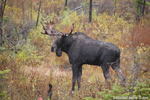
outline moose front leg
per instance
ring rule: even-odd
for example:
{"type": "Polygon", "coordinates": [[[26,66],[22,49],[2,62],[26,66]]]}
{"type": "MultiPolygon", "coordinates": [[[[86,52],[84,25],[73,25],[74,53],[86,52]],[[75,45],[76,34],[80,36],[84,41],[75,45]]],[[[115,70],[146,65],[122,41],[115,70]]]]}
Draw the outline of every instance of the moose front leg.
{"type": "Polygon", "coordinates": [[[75,64],[73,65],[72,66],[72,73],[73,71],[72,78],[72,93],[73,93],[75,89],[75,84],[77,79],[78,87],[78,91],[80,88],[81,79],[82,71],[82,65],[79,65],[75,64]]]}
{"type": "Polygon", "coordinates": [[[75,83],[77,79],[77,66],[76,65],[72,65],[72,94],[74,92],[75,88],[75,83]]]}
{"type": "Polygon", "coordinates": [[[79,91],[80,89],[81,82],[82,70],[82,66],[79,66],[78,68],[77,77],[78,89],[79,91]]]}

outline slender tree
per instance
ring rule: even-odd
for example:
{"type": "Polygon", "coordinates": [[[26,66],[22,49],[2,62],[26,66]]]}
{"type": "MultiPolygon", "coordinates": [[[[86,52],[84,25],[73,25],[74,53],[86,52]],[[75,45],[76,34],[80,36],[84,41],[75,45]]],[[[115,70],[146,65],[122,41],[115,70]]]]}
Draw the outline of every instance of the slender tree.
{"type": "Polygon", "coordinates": [[[66,10],[68,5],[66,4],[68,4],[68,0],[65,0],[65,10],[66,10]]]}
{"type": "Polygon", "coordinates": [[[142,16],[144,16],[144,12],[145,8],[146,0],[144,0],[143,5],[143,6],[142,9],[143,7],[141,14],[142,12],[142,16]]]}
{"type": "MultiPolygon", "coordinates": [[[[137,79],[137,75],[139,64],[138,66],[137,57],[137,53],[135,47],[136,49],[135,43],[135,39],[136,33],[134,32],[132,32],[132,39],[131,43],[132,47],[131,46],[132,51],[133,63],[132,76],[133,74],[132,83],[132,87],[130,91],[130,95],[132,98],[133,94],[134,88],[135,87],[137,83],[136,84],[137,79]]],[[[133,29],[133,31],[134,31],[134,30],[133,29]]]]}
{"type": "Polygon", "coordinates": [[[114,0],[114,14],[115,14],[117,6],[117,4],[118,0],[114,0]]]}
{"type": "Polygon", "coordinates": [[[0,3],[0,37],[1,35],[0,40],[0,44],[2,47],[3,42],[2,44],[3,40],[2,38],[3,36],[2,23],[4,12],[7,0],[1,0],[0,3]]]}
{"type": "Polygon", "coordinates": [[[140,20],[140,17],[143,16],[144,16],[144,12],[146,3],[146,0],[135,0],[136,8],[136,20],[140,20]]]}
{"type": "Polygon", "coordinates": [[[92,22],[92,0],[90,0],[89,9],[89,23],[92,22]]]}
{"type": "Polygon", "coordinates": [[[40,15],[40,12],[42,0],[40,0],[39,6],[37,19],[36,26],[37,28],[38,24],[40,15]]]}
{"type": "Polygon", "coordinates": [[[30,7],[31,11],[31,13],[30,18],[31,16],[31,22],[32,20],[32,0],[30,0],[31,4],[30,5],[31,9],[30,7]]]}
{"type": "Polygon", "coordinates": [[[26,0],[22,0],[22,21],[24,25],[25,12],[24,1],[26,0]]]}

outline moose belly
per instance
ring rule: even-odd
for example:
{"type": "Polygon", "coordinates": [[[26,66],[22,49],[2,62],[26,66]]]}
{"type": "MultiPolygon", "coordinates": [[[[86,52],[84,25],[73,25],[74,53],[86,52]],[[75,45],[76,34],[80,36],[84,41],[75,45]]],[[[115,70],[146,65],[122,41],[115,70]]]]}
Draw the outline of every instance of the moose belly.
{"type": "Polygon", "coordinates": [[[97,51],[99,50],[94,49],[96,50],[88,50],[90,49],[87,50],[82,52],[82,54],[80,51],[80,54],[77,59],[77,61],[82,63],[83,64],[97,65],[100,65],[101,61],[100,60],[100,56],[101,56],[100,52],[97,51]]]}

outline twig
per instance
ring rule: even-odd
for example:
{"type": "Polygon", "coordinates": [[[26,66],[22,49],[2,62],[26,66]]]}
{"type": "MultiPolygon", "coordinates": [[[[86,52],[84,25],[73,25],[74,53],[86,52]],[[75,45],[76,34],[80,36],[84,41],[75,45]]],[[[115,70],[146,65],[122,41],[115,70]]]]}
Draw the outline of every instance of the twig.
{"type": "MultiPolygon", "coordinates": [[[[81,6],[77,7],[69,12],[69,14],[70,14],[75,11],[80,10],[82,8],[86,7],[86,5],[81,6]]],[[[61,16],[57,19],[59,20],[63,18],[65,16],[61,16]]]]}

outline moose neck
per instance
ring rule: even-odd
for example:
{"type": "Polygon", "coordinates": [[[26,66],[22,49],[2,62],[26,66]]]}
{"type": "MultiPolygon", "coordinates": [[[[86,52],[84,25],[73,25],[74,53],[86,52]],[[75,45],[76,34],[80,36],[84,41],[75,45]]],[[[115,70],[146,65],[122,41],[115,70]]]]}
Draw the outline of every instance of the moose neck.
{"type": "Polygon", "coordinates": [[[72,37],[72,33],[71,35],[64,37],[63,40],[62,47],[61,45],[62,51],[65,51],[63,52],[68,53],[69,49],[70,49],[71,45],[74,41],[72,37]]]}

